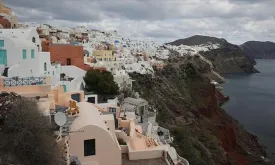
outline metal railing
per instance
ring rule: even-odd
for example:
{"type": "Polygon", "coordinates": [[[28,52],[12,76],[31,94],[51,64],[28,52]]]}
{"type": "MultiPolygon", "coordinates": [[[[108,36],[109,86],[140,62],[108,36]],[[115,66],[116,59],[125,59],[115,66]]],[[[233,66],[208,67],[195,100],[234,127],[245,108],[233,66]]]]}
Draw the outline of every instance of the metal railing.
{"type": "Polygon", "coordinates": [[[188,161],[177,154],[177,158],[179,162],[180,160],[179,165],[189,165],[189,162],[188,161]]]}
{"type": "Polygon", "coordinates": [[[169,164],[170,165],[189,165],[189,162],[188,161],[177,154],[177,163],[174,162],[169,153],[167,153],[167,160],[169,164]]]}
{"type": "Polygon", "coordinates": [[[15,77],[11,78],[5,78],[4,81],[4,86],[7,87],[18,86],[22,86],[35,85],[46,84],[46,77],[30,77],[22,78],[15,77]]]}
{"type": "Polygon", "coordinates": [[[171,165],[175,165],[174,161],[171,159],[173,158],[171,158],[169,153],[167,153],[167,159],[170,164],[171,165]]]}

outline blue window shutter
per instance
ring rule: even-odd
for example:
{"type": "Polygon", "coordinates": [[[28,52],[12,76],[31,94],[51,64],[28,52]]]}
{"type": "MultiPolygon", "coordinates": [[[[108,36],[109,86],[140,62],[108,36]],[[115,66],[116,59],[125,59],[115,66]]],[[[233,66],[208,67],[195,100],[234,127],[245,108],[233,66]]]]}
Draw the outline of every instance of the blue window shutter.
{"type": "Polygon", "coordinates": [[[4,40],[0,40],[0,47],[4,47],[4,40]]]}
{"type": "Polygon", "coordinates": [[[3,50],[0,50],[0,64],[5,64],[3,65],[7,66],[7,51],[5,49],[1,49],[3,50]]]}
{"type": "Polygon", "coordinates": [[[31,50],[31,58],[34,59],[35,57],[35,51],[33,50],[31,50]]]}
{"type": "Polygon", "coordinates": [[[23,59],[26,59],[27,57],[27,52],[25,48],[22,52],[23,59]]]}

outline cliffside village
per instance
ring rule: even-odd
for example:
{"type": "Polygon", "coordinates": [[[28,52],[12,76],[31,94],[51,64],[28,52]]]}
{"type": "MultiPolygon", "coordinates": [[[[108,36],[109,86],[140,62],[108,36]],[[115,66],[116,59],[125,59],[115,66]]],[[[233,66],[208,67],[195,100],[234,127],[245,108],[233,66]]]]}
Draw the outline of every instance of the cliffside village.
{"type": "Polygon", "coordinates": [[[39,97],[39,103],[42,113],[49,118],[49,122],[56,124],[56,141],[65,145],[68,165],[73,161],[77,164],[102,165],[112,165],[133,164],[140,160],[147,162],[159,160],[158,164],[179,165],[189,165],[188,161],[180,156],[170,144],[173,140],[168,130],[159,126],[156,122],[156,111],[148,105],[147,101],[140,98],[125,98],[122,104],[118,105],[118,98],[113,98],[103,101],[99,99],[97,94],[91,94],[83,91],[84,82],[83,77],[89,69],[110,71],[119,87],[126,83],[128,87],[132,88],[132,81],[128,73],[135,72],[143,74],[153,74],[153,68],[162,69],[164,64],[161,60],[157,60],[157,56],[167,56],[169,52],[163,49],[158,49],[158,45],[153,42],[134,41],[120,36],[116,31],[106,32],[95,30],[90,30],[84,27],[69,28],[55,27],[44,24],[20,24],[12,13],[11,9],[0,3],[0,69],[1,73],[0,92],[14,92],[24,97],[33,98],[39,97]]]}

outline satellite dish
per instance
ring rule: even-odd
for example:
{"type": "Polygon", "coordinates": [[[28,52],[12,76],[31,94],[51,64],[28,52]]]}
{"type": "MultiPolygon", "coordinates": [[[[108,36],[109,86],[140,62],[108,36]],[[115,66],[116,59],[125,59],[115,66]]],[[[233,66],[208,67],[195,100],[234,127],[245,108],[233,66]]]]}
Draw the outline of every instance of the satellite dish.
{"type": "Polygon", "coordinates": [[[65,113],[59,112],[57,112],[54,117],[54,119],[55,123],[59,126],[62,126],[66,124],[67,120],[67,115],[66,117],[65,113]]]}

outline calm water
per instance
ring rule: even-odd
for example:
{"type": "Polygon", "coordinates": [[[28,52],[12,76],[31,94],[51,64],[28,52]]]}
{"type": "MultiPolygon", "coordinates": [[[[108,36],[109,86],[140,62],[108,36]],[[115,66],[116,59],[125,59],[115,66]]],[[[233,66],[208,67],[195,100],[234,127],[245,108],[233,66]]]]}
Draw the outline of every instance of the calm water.
{"type": "MultiPolygon", "coordinates": [[[[225,110],[242,124],[243,124],[246,129],[259,137],[261,143],[267,147],[269,153],[275,153],[275,60],[257,60],[257,64],[256,68],[262,73],[253,74],[249,75],[242,74],[236,75],[226,75],[227,82],[224,86],[224,91],[226,95],[230,96],[230,101],[223,106],[225,110]]],[[[274,159],[274,156],[271,158],[274,159]]]]}

